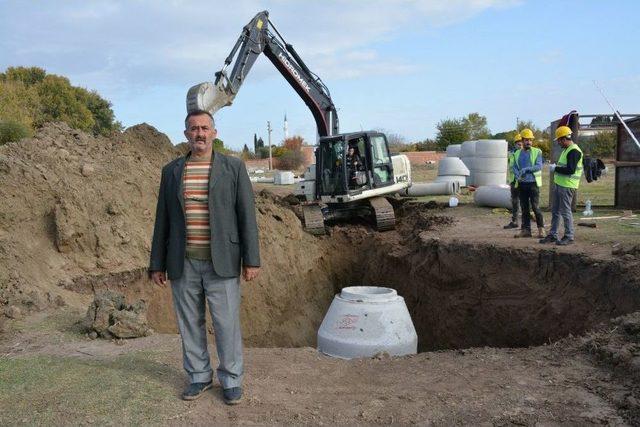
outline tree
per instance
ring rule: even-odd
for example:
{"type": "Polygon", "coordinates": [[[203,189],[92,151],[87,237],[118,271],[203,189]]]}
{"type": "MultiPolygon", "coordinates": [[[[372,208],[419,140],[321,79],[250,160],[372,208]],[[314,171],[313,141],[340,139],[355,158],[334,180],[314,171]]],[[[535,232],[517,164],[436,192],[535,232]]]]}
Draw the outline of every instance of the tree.
{"type": "Polygon", "coordinates": [[[304,139],[300,136],[293,136],[284,140],[282,146],[276,147],[272,149],[272,156],[276,158],[276,167],[279,169],[295,170],[301,167],[304,162],[304,157],[302,151],[302,147],[304,143],[304,139]]]}
{"type": "Polygon", "coordinates": [[[446,150],[446,147],[451,144],[458,144],[470,139],[468,131],[463,122],[463,119],[446,119],[441,121],[436,125],[437,131],[436,140],[436,144],[439,150],[446,150]]]}
{"type": "Polygon", "coordinates": [[[244,146],[241,153],[241,158],[244,160],[250,160],[255,158],[254,154],[250,151],[246,143],[244,146]]]}
{"type": "Polygon", "coordinates": [[[19,122],[13,121],[0,121],[0,146],[8,142],[14,142],[18,141],[23,138],[30,136],[30,131],[28,127],[23,124],[19,122]]]}
{"type": "Polygon", "coordinates": [[[468,116],[462,119],[462,124],[466,127],[468,134],[468,138],[471,140],[484,139],[488,139],[492,136],[487,126],[487,120],[485,116],[483,116],[476,112],[466,115],[468,116]]]}
{"type": "Polygon", "coordinates": [[[429,138],[422,141],[420,141],[414,144],[416,151],[436,151],[438,148],[437,142],[434,140],[429,138]]]}
{"type": "Polygon", "coordinates": [[[617,132],[614,130],[609,131],[596,132],[595,135],[588,137],[580,137],[580,146],[584,153],[596,157],[612,158],[615,154],[617,132]]]}
{"type": "Polygon", "coordinates": [[[487,118],[475,112],[467,115],[466,117],[442,120],[436,125],[438,132],[436,138],[436,145],[441,150],[445,150],[448,145],[453,144],[458,144],[466,141],[480,139],[487,139],[491,137],[491,133],[487,125],[487,118]]]}
{"type": "Polygon", "coordinates": [[[294,151],[301,151],[301,148],[304,142],[304,139],[300,136],[293,136],[288,138],[283,141],[283,147],[284,147],[289,150],[294,151]]]}
{"type": "Polygon", "coordinates": [[[229,150],[228,149],[224,147],[224,145],[223,141],[218,138],[215,138],[213,141],[213,150],[217,152],[220,152],[224,154],[229,152],[229,150]]]}
{"type": "Polygon", "coordinates": [[[5,73],[0,73],[0,80],[5,81],[9,81],[20,82],[27,86],[30,86],[42,82],[46,76],[46,72],[44,69],[37,67],[8,67],[5,73]]]}
{"type": "Polygon", "coordinates": [[[116,121],[111,107],[111,103],[101,97],[97,92],[78,87],[72,86],[67,78],[51,74],[47,75],[45,70],[37,67],[9,67],[4,73],[0,73],[0,120],[17,122],[27,126],[29,130],[51,121],[62,121],[74,128],[90,132],[96,135],[107,135],[122,129],[122,125],[116,121]]]}
{"type": "Polygon", "coordinates": [[[593,126],[603,126],[611,125],[612,121],[611,116],[605,115],[598,115],[591,120],[590,125],[593,126]]]}

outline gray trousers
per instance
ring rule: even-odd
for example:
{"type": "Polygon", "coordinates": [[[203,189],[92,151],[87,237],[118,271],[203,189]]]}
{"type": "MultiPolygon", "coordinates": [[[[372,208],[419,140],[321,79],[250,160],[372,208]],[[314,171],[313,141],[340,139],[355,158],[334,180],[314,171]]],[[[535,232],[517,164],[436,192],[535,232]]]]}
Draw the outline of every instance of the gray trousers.
{"type": "Polygon", "coordinates": [[[570,240],[574,240],[574,231],[572,209],[572,202],[576,193],[575,189],[554,185],[552,200],[552,222],[549,234],[557,239],[560,220],[562,216],[565,231],[564,236],[570,240]]]}
{"type": "Polygon", "coordinates": [[[182,340],[183,364],[191,383],[212,381],[212,373],[205,326],[205,300],[208,305],[211,314],[219,363],[217,370],[217,376],[223,388],[239,387],[242,381],[243,371],[243,362],[241,328],[239,316],[240,304],[240,278],[223,278],[216,275],[211,261],[185,258],[183,276],[171,283],[174,305],[179,329],[182,340]]]}

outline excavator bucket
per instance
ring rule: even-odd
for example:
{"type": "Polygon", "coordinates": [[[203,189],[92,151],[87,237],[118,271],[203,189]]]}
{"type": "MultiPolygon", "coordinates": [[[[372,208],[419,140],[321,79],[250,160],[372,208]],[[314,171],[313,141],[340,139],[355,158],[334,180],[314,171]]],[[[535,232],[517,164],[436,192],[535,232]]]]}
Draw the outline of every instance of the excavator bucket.
{"type": "Polygon", "coordinates": [[[194,86],[189,89],[186,100],[187,112],[198,110],[202,110],[207,111],[213,115],[223,107],[231,105],[236,94],[232,93],[225,85],[224,79],[218,79],[218,83],[205,82],[194,86]]]}

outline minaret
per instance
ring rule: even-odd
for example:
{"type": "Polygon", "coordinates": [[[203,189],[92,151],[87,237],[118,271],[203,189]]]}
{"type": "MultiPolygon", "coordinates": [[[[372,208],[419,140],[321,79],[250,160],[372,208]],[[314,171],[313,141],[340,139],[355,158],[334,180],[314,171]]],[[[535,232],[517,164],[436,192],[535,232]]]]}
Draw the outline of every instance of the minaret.
{"type": "Polygon", "coordinates": [[[286,111],[284,117],[284,124],[283,128],[284,134],[284,138],[285,140],[288,139],[288,124],[286,115],[286,111]]]}

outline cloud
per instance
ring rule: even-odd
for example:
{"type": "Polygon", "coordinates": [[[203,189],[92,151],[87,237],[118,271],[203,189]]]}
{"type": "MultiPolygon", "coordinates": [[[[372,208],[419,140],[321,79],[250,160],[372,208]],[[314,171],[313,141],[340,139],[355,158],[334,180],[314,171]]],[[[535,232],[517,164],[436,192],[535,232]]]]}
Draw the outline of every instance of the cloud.
{"type": "MultiPolygon", "coordinates": [[[[40,65],[51,71],[69,75],[72,79],[88,84],[96,77],[111,90],[119,88],[122,82],[134,87],[181,84],[187,85],[210,77],[221,66],[243,27],[266,3],[253,0],[237,0],[231,8],[227,3],[202,0],[159,2],[149,0],[131,1],[92,1],[38,2],[38,9],[16,0],[10,0],[0,4],[0,66],[21,65],[40,65]]],[[[411,72],[416,68],[398,58],[383,58],[374,46],[412,28],[449,25],[466,20],[488,9],[506,7],[517,3],[512,0],[451,0],[447,1],[399,0],[297,2],[290,0],[267,1],[274,23],[289,42],[294,44],[307,64],[320,75],[325,73],[333,78],[353,78],[372,72],[379,76],[411,72]]],[[[264,74],[257,73],[252,78],[264,78],[264,74]]]]}

